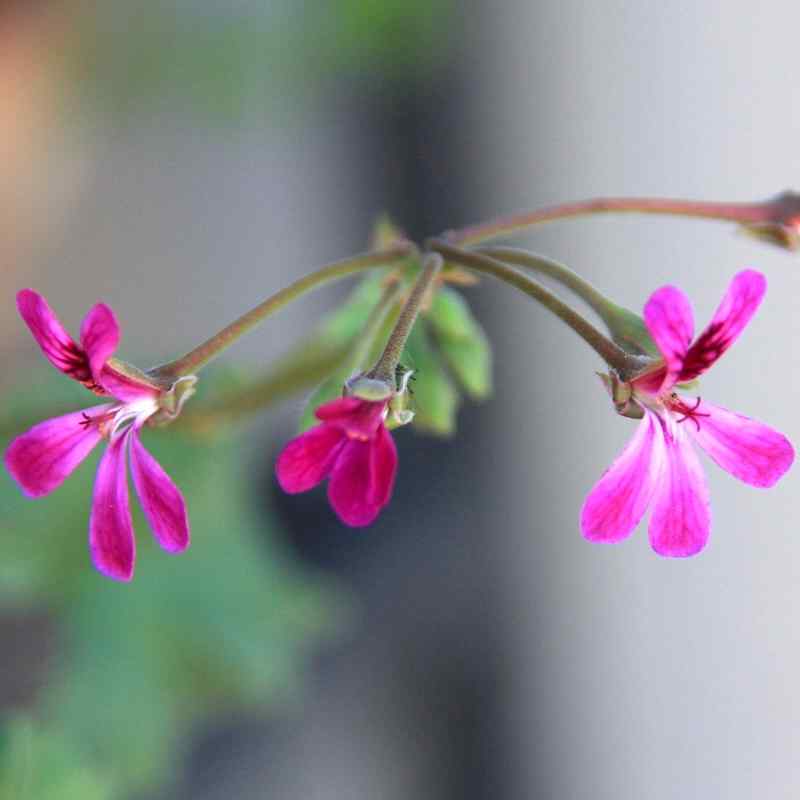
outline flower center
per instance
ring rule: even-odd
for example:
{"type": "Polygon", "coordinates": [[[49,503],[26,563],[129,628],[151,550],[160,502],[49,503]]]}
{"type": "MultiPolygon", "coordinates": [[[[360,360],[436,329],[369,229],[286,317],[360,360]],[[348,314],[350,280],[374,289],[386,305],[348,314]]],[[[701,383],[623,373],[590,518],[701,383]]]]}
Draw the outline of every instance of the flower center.
{"type": "Polygon", "coordinates": [[[703,413],[698,411],[701,404],[701,398],[697,397],[693,406],[690,406],[673,391],[668,398],[667,405],[672,412],[684,415],[676,422],[680,424],[688,419],[696,425],[698,432],[700,429],[699,417],[710,417],[710,413],[703,413]]]}

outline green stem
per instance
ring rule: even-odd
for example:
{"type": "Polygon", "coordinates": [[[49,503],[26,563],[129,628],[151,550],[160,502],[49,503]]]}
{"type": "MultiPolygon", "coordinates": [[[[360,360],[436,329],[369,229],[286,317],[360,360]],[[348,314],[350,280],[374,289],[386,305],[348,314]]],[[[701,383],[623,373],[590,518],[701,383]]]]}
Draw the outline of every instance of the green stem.
{"type": "Polygon", "coordinates": [[[649,335],[640,316],[613,302],[590,283],[566,266],[555,261],[517,248],[488,246],[478,248],[478,251],[490,257],[535,273],[545,275],[557,281],[585,301],[590,308],[601,318],[615,341],[642,350],[642,341],[649,341],[649,335]]]}
{"type": "Polygon", "coordinates": [[[755,203],[729,203],[696,201],[664,198],[597,198],[546,207],[530,212],[501,217],[491,221],[448,233],[445,238],[451,243],[465,245],[476,244],[539,224],[561,219],[600,213],[633,213],[670,215],[728,221],[744,224],[758,224],[773,221],[778,212],[779,201],[784,195],[767,201],[755,203]]]}
{"type": "Polygon", "coordinates": [[[376,304],[372,309],[364,325],[362,332],[358,335],[348,361],[351,367],[350,372],[354,373],[364,369],[364,363],[369,356],[379,334],[383,328],[389,314],[404,288],[402,279],[398,278],[396,282],[385,286],[381,296],[376,304]]]}
{"type": "Polygon", "coordinates": [[[244,335],[280,309],[313,289],[359,272],[379,266],[384,266],[407,258],[415,249],[412,244],[404,243],[382,251],[374,251],[325,266],[301,278],[268,298],[182,357],[176,360],[150,370],[148,374],[159,381],[170,381],[182,376],[195,373],[230,347],[244,335]]]}
{"type": "Polygon", "coordinates": [[[422,271],[414,285],[402,309],[392,332],[381,356],[373,369],[368,373],[368,377],[385,381],[394,385],[396,368],[401,358],[404,347],[422,306],[425,296],[442,267],[443,263],[442,257],[436,253],[428,253],[425,258],[422,271]]]}
{"type": "Polygon", "coordinates": [[[537,282],[511,268],[499,261],[479,253],[463,250],[448,243],[434,241],[429,243],[430,249],[441,254],[449,261],[476,271],[492,275],[523,292],[541,304],[569,326],[591,346],[609,366],[617,371],[621,377],[627,377],[641,370],[643,364],[641,359],[627,353],[606,337],[582,316],[537,282]]]}

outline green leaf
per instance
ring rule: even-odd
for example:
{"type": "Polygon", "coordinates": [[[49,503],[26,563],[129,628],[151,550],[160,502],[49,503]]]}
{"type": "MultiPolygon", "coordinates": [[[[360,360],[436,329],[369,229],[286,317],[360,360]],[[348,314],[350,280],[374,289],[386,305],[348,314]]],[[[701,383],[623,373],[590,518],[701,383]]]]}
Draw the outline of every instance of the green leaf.
{"type": "Polygon", "coordinates": [[[412,423],[417,429],[442,436],[452,435],[456,427],[456,415],[459,403],[459,396],[440,359],[431,344],[423,324],[415,324],[407,343],[402,361],[405,366],[415,370],[415,380],[413,384],[415,417],[412,423]]]}
{"type": "Polygon", "coordinates": [[[457,292],[448,288],[443,288],[438,291],[426,318],[435,335],[438,348],[448,367],[467,393],[475,399],[483,399],[491,393],[492,385],[492,372],[491,348],[487,337],[462,296],[457,292]]]}

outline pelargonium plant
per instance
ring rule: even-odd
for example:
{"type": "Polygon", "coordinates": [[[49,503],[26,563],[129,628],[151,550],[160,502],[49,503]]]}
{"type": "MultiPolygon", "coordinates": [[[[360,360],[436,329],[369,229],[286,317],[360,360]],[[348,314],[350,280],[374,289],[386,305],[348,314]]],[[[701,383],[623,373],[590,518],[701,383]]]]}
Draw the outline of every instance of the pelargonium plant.
{"type": "Polygon", "coordinates": [[[316,287],[369,271],[358,294],[324,328],[325,358],[314,360],[303,345],[270,376],[224,396],[215,413],[235,415],[256,409],[290,392],[308,389],[321,379],[302,431],[284,447],[277,460],[276,478],[283,491],[302,494],[326,480],[331,508],[345,525],[360,527],[373,523],[390,501],[399,470],[392,430],[416,421],[420,429],[449,433],[458,399],[450,375],[473,397],[488,393],[490,357],[484,334],[454,286],[474,282],[475,276],[491,275],[527,295],[571,327],[605,363],[603,380],[618,414],[640,420],[631,442],[589,493],[579,517],[582,534],[591,541],[616,542],[628,537],[651,505],[650,538],[654,550],[662,556],[685,557],[701,551],[707,542],[711,523],[707,485],[693,443],[734,476],[755,487],[772,487],[791,467],[795,452],[786,438],[769,426],[682,392],[693,392],[697,378],[720,358],[745,328],[765,295],[766,279],[750,269],[735,275],[712,321],[696,339],[690,302],[681,290],[669,285],[654,291],[640,316],[616,304],[568,268],[555,261],[514,248],[485,245],[487,241],[550,220],[591,213],[632,212],[679,215],[731,221],[764,240],[792,250],[800,246],[800,195],[787,192],[762,203],[743,204],[654,199],[605,198],[551,207],[449,232],[418,247],[384,224],[373,251],[320,268],[274,294],[184,356],[145,371],[115,358],[121,332],[110,307],[100,302],[87,312],[76,343],[39,293],[27,288],[17,293],[17,309],[48,361],[100,399],[98,404],[43,421],[12,440],[5,453],[5,466],[26,495],[36,499],[57,489],[103,439],[107,445],[98,466],[88,520],[89,548],[95,567],[106,576],[127,582],[134,574],[135,546],[128,491],[128,464],[144,515],[158,543],[166,552],[179,553],[189,547],[189,519],[182,493],[140,440],[143,429],[168,426],[179,418],[199,421],[208,410],[183,411],[187,400],[194,395],[199,371],[267,317],[316,287]],[[545,275],[588,304],[606,328],[604,332],[532,276],[545,275]],[[418,396],[413,403],[411,383],[419,377],[418,396]]]}

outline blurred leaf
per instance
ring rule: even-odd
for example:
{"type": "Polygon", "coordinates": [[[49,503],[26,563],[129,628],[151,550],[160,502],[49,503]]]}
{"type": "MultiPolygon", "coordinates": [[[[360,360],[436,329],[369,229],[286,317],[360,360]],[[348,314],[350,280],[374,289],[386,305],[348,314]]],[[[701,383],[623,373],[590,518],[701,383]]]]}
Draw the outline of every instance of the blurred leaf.
{"type": "Polygon", "coordinates": [[[432,347],[424,324],[415,324],[407,343],[402,362],[404,366],[414,369],[416,380],[413,384],[415,417],[412,423],[417,429],[442,436],[451,435],[455,430],[459,396],[438,356],[432,347]]]}
{"type": "Polygon", "coordinates": [[[439,290],[426,317],[435,335],[437,345],[448,367],[468,394],[477,399],[482,399],[489,395],[492,387],[491,364],[491,348],[487,337],[472,313],[467,303],[459,293],[446,287],[439,290]]]}
{"type": "Polygon", "coordinates": [[[81,759],[77,751],[64,736],[42,728],[26,718],[18,717],[5,722],[0,727],[0,798],[11,800],[109,800],[112,796],[111,783],[108,777],[81,759]]]}

